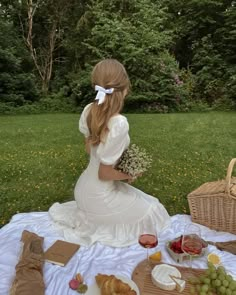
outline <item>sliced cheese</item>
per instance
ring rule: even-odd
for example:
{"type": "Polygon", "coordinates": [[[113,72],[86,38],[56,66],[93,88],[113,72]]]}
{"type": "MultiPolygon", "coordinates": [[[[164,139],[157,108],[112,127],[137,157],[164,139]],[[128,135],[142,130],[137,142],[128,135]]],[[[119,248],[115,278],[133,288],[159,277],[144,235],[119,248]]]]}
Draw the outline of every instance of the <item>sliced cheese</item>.
{"type": "Polygon", "coordinates": [[[164,290],[174,290],[176,287],[176,282],[172,280],[171,276],[177,277],[181,278],[181,274],[177,268],[166,264],[162,264],[154,267],[151,274],[153,284],[160,288],[164,290]]]}
{"type": "Polygon", "coordinates": [[[182,279],[178,277],[171,277],[172,279],[176,284],[176,289],[178,292],[182,292],[185,288],[186,283],[185,280],[182,279]]]}

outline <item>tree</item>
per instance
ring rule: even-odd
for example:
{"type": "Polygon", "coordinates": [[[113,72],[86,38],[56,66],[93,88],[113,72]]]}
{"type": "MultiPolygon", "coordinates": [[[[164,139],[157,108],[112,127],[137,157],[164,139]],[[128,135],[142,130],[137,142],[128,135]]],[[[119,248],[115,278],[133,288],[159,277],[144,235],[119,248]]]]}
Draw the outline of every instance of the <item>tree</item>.
{"type": "Polygon", "coordinates": [[[12,23],[6,19],[4,14],[1,10],[0,17],[0,82],[0,102],[10,104],[14,106],[22,105],[27,101],[33,101],[37,100],[38,96],[37,90],[35,84],[35,76],[31,73],[32,67],[30,61],[27,57],[27,53],[24,47],[22,40],[18,37],[14,27],[12,23]]]}
{"type": "Polygon", "coordinates": [[[196,79],[196,86],[194,90],[194,97],[205,101],[212,105],[218,100],[223,98],[236,99],[231,89],[234,89],[234,94],[236,88],[233,84],[235,83],[236,65],[235,66],[236,56],[236,39],[235,26],[236,12],[235,3],[230,0],[223,1],[213,0],[175,0],[167,2],[169,13],[173,16],[175,29],[175,43],[174,52],[177,59],[180,63],[180,67],[190,68],[196,79]]]}
{"type": "Polygon", "coordinates": [[[54,62],[56,61],[55,52],[60,48],[62,40],[64,36],[63,25],[64,18],[69,7],[71,7],[71,1],[59,0],[51,0],[47,1],[41,0],[33,1],[35,0],[24,0],[22,3],[22,7],[20,16],[22,32],[23,32],[23,37],[31,56],[38,74],[41,79],[42,89],[43,94],[47,94],[53,73],[54,62]]]}
{"type": "Polygon", "coordinates": [[[200,41],[204,37],[208,35],[214,35],[215,31],[219,28],[224,24],[224,18],[223,14],[227,8],[231,5],[231,0],[222,1],[216,0],[171,0],[166,2],[168,9],[168,11],[173,20],[173,25],[175,28],[175,41],[176,43],[174,51],[177,58],[180,62],[181,66],[185,67],[192,64],[191,63],[194,53],[193,43],[200,41]]]}
{"type": "Polygon", "coordinates": [[[81,20],[78,27],[78,34],[83,30],[86,23],[87,37],[83,40],[82,49],[86,54],[87,68],[79,70],[78,77],[85,77],[81,80],[76,82],[80,87],[76,89],[79,94],[78,99],[85,103],[92,95],[87,91],[90,87],[89,77],[85,78],[93,65],[98,61],[102,59],[111,57],[117,59],[123,63],[127,69],[133,83],[132,93],[132,97],[129,101],[135,104],[156,102],[156,108],[160,104],[169,107],[173,107],[181,101],[185,96],[183,84],[176,82],[181,74],[179,71],[178,64],[170,51],[173,45],[173,34],[169,28],[168,19],[165,8],[161,7],[161,3],[157,1],[153,2],[149,0],[128,1],[126,0],[120,1],[114,0],[110,1],[107,0],[103,1],[92,1],[89,9],[81,20]]]}
{"type": "Polygon", "coordinates": [[[232,4],[226,8],[224,12],[222,14],[224,18],[224,25],[218,27],[215,33],[215,42],[218,49],[221,53],[223,57],[228,63],[232,63],[236,64],[236,2],[232,2],[232,4]]]}

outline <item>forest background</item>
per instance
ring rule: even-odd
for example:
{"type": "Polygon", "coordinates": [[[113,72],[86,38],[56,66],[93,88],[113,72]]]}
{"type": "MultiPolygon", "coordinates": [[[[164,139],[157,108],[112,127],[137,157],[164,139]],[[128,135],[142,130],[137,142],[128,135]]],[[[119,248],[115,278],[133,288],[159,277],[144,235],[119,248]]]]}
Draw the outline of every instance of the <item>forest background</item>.
{"type": "Polygon", "coordinates": [[[223,0],[99,0],[0,0],[0,114],[55,112],[79,112],[94,96],[90,81],[90,72],[95,63],[103,58],[114,57],[124,64],[132,82],[132,91],[126,104],[125,112],[159,112],[157,113],[198,111],[207,110],[236,110],[236,2],[223,0]]]}

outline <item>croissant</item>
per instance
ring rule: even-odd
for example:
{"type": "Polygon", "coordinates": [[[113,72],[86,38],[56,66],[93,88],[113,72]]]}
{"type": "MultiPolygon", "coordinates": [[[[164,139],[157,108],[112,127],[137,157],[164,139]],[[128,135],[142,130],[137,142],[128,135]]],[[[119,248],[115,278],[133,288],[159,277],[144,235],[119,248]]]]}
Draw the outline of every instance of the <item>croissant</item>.
{"type": "Polygon", "coordinates": [[[132,290],[130,286],[126,283],[117,278],[113,275],[98,274],[95,278],[98,286],[101,290],[101,295],[135,295],[137,294],[136,291],[132,290]]]}

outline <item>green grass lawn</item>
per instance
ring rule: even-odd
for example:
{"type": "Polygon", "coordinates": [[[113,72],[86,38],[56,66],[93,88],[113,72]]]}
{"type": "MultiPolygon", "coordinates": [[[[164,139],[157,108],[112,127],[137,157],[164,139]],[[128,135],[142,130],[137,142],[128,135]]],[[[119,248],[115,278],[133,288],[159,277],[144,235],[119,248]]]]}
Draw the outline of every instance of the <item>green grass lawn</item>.
{"type": "MultiPolygon", "coordinates": [[[[84,150],[82,135],[78,131],[79,114],[44,114],[40,115],[12,116],[0,116],[0,225],[7,223],[14,213],[18,212],[41,211],[46,211],[52,203],[57,201],[61,202],[73,199],[73,189],[76,181],[86,165],[88,160],[84,150]]],[[[225,178],[228,165],[231,158],[236,157],[236,113],[209,112],[211,113],[173,114],[131,114],[127,115],[130,125],[131,142],[146,148],[153,157],[153,164],[150,170],[134,183],[135,186],[152,195],[159,198],[171,215],[179,213],[189,213],[186,195],[204,182],[225,178]]]]}

